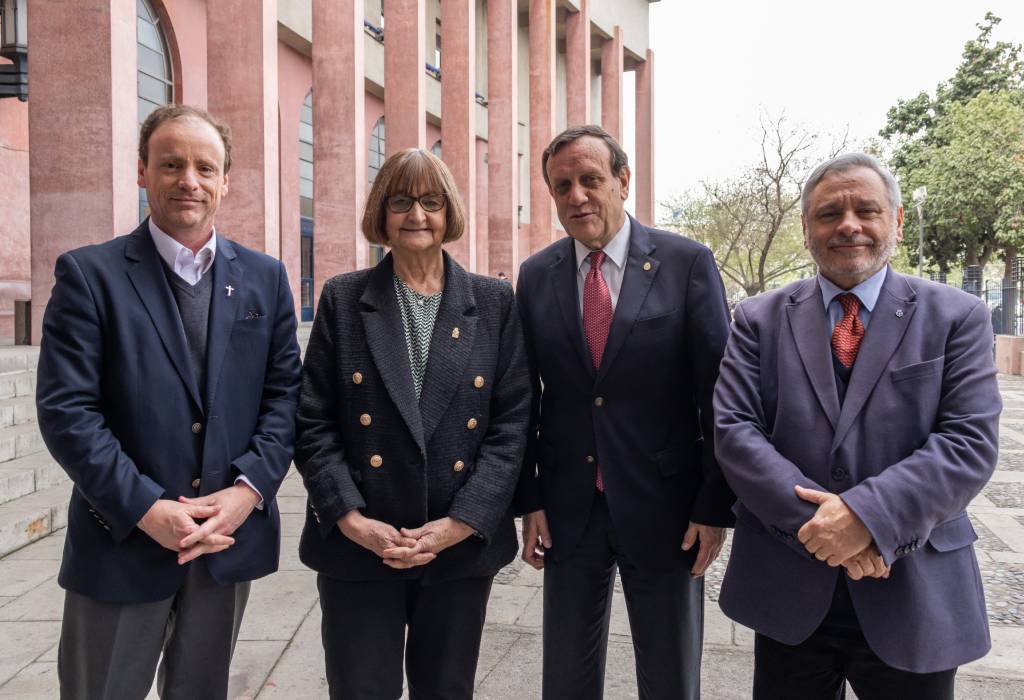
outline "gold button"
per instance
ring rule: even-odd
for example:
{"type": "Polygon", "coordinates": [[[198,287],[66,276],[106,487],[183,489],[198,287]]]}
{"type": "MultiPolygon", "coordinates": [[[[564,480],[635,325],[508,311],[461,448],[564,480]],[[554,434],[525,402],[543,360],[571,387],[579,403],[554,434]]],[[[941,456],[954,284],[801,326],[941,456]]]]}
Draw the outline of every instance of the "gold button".
{"type": "Polygon", "coordinates": [[[191,485],[193,489],[199,489],[201,482],[200,478],[194,478],[196,479],[192,480],[191,485]]]}
{"type": "Polygon", "coordinates": [[[473,382],[474,386],[479,389],[485,385],[485,381],[484,377],[480,376],[476,376],[473,382]]]}
{"type": "Polygon", "coordinates": [[[586,463],[591,464],[595,463],[595,459],[592,455],[588,455],[585,459],[586,463]]]}
{"type": "Polygon", "coordinates": [[[452,335],[451,333],[453,339],[459,339],[460,337],[460,330],[458,327],[454,327],[452,331],[452,335]]]}
{"type": "Polygon", "coordinates": [[[367,426],[371,425],[372,421],[372,417],[368,414],[365,413],[360,415],[359,421],[362,426],[367,426]]]}
{"type": "Polygon", "coordinates": [[[604,398],[599,396],[594,399],[594,405],[599,407],[603,406],[604,402],[604,398]]]}
{"type": "Polygon", "coordinates": [[[375,454],[371,456],[370,461],[370,466],[374,468],[378,468],[382,466],[383,461],[380,455],[375,454]]]}
{"type": "Polygon", "coordinates": [[[473,430],[477,427],[478,423],[477,419],[473,418],[470,418],[467,423],[467,427],[469,430],[473,430]]]}
{"type": "Polygon", "coordinates": [[[652,267],[651,263],[649,261],[644,263],[643,268],[645,271],[649,271],[652,267]]]}
{"type": "Polygon", "coordinates": [[[462,460],[459,460],[454,463],[453,468],[454,472],[460,472],[464,469],[465,465],[462,460]]]}
{"type": "Polygon", "coordinates": [[[196,422],[191,425],[191,430],[193,433],[198,435],[202,430],[202,425],[200,422],[196,422]]]}
{"type": "Polygon", "coordinates": [[[353,383],[357,384],[361,384],[363,380],[363,375],[358,371],[353,373],[352,378],[353,383]]]}

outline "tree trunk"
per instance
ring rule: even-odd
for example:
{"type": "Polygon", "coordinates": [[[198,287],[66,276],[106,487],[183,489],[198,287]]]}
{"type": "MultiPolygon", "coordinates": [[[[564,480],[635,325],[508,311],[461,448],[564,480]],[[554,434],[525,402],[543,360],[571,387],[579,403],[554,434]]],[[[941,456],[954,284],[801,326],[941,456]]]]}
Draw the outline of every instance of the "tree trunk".
{"type": "Polygon", "coordinates": [[[1008,280],[1013,279],[1013,267],[1017,253],[1016,247],[1009,246],[1004,249],[1004,272],[1003,279],[1008,280]]]}
{"type": "Polygon", "coordinates": [[[967,243],[966,249],[965,264],[968,266],[975,266],[979,265],[977,242],[971,241],[967,243]]]}

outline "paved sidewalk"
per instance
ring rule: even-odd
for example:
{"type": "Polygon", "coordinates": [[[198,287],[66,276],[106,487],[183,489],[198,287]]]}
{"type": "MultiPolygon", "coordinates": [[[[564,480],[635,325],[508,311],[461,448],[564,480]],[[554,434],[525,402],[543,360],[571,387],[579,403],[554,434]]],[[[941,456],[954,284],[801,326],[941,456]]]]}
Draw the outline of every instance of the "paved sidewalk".
{"type": "MultiPolygon", "coordinates": [[[[1024,698],[1024,378],[1000,377],[1005,405],[1002,421],[1000,466],[991,482],[969,508],[978,536],[977,549],[986,588],[994,649],[985,659],[960,669],[957,698],[995,700],[1024,698]]],[[[306,501],[300,479],[293,471],[288,477],[279,497],[284,523],[281,571],[254,584],[232,669],[231,697],[263,700],[326,698],[315,575],[297,560],[297,545],[306,501]]],[[[0,698],[31,700],[57,697],[56,652],[64,596],[55,581],[64,540],[63,529],[0,559],[0,698]]],[[[477,679],[477,697],[486,700],[539,699],[541,656],[541,576],[517,560],[498,575],[492,592],[477,679]]],[[[748,699],[752,665],[752,632],[729,622],[717,607],[717,591],[724,565],[719,561],[708,576],[702,697],[712,700],[748,699]]],[[[615,590],[605,698],[616,700],[637,697],[629,630],[620,588],[615,590]]]]}

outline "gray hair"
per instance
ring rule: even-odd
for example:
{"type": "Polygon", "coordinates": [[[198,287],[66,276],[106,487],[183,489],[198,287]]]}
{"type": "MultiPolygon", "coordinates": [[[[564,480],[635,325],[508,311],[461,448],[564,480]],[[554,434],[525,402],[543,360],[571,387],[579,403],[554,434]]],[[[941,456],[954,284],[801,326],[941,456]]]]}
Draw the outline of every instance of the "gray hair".
{"type": "Polygon", "coordinates": [[[816,167],[804,183],[801,194],[801,212],[803,217],[807,219],[811,193],[827,175],[844,172],[859,167],[870,169],[879,175],[886,187],[890,206],[894,215],[902,205],[902,197],[899,184],[893,175],[877,158],[864,153],[854,152],[840,155],[816,167]]]}
{"type": "Polygon", "coordinates": [[[545,183],[550,187],[550,181],[547,169],[548,159],[568,144],[585,137],[594,137],[604,142],[610,153],[610,168],[613,176],[618,178],[624,167],[628,168],[628,156],[619,143],[605,130],[601,126],[592,124],[569,127],[554,138],[542,154],[542,172],[545,183]]]}

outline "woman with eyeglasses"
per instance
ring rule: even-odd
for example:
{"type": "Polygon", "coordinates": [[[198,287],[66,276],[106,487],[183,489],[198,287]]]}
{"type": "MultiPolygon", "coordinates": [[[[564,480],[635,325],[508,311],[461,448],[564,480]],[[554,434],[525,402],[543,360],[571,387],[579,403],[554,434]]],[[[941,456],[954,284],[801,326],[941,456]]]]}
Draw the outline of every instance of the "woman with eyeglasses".
{"type": "Polygon", "coordinates": [[[390,247],[390,253],[375,268],[334,276],[323,288],[304,360],[295,461],[310,497],[299,551],[303,562],[317,571],[330,698],[359,699],[401,697],[403,654],[410,698],[471,698],[487,602],[493,576],[518,553],[511,506],[525,446],[531,394],[523,336],[510,284],[466,272],[441,246],[464,235],[465,213],[452,177],[444,163],[426,150],[410,149],[391,156],[381,168],[369,194],[361,227],[368,241],[390,247]]]}

